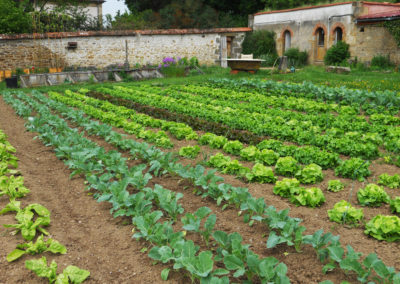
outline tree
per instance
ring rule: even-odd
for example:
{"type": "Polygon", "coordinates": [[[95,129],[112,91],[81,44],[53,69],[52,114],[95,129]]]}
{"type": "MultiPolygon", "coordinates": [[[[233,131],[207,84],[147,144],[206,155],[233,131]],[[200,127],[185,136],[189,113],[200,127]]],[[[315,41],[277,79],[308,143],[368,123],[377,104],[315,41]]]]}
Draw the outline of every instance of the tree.
{"type": "Polygon", "coordinates": [[[23,8],[19,6],[12,0],[0,0],[0,34],[21,33],[27,33],[31,32],[32,28],[31,19],[30,15],[24,12],[23,8]]]}

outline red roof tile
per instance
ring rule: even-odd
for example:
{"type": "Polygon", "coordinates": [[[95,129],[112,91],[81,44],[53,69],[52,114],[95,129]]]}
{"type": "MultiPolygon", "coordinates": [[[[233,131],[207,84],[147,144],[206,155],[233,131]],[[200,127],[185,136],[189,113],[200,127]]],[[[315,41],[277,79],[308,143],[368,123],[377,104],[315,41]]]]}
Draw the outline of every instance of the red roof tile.
{"type": "Polygon", "coordinates": [[[371,14],[364,15],[357,18],[357,20],[362,19],[376,19],[383,18],[396,17],[400,16],[400,6],[398,10],[394,10],[383,12],[371,14]]]}

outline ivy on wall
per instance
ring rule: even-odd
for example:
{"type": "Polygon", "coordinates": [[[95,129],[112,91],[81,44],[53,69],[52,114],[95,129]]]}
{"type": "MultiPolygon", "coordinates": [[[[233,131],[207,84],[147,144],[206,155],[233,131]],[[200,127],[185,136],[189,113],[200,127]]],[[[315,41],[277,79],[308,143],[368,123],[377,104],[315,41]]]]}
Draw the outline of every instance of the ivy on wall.
{"type": "Polygon", "coordinates": [[[396,41],[396,42],[399,48],[400,46],[400,20],[397,20],[393,21],[385,21],[383,24],[384,27],[388,29],[388,30],[392,35],[396,41]]]}

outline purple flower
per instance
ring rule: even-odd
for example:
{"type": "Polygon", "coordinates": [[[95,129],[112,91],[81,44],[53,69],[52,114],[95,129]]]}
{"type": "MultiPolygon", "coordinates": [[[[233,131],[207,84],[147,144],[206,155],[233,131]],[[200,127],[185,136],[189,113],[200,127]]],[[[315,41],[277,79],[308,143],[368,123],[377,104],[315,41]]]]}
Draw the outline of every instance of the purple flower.
{"type": "Polygon", "coordinates": [[[175,64],[175,59],[171,57],[166,57],[163,59],[163,63],[166,64],[175,64]]]}
{"type": "Polygon", "coordinates": [[[158,69],[161,69],[162,68],[162,64],[159,64],[158,67],[158,69]]]}
{"type": "Polygon", "coordinates": [[[167,64],[164,64],[163,67],[169,67],[171,65],[167,64]]]}

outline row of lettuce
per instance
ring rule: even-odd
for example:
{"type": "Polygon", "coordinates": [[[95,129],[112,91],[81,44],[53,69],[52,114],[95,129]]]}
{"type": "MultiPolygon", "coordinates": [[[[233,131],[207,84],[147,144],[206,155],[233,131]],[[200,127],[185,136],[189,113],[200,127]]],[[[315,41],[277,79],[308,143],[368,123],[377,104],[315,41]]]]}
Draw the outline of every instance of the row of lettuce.
{"type": "MultiPolygon", "coordinates": [[[[371,174],[368,168],[370,162],[365,162],[358,158],[354,158],[343,161],[339,158],[339,155],[323,150],[311,146],[299,147],[292,145],[285,145],[281,142],[273,139],[265,140],[254,146],[243,147],[243,143],[237,140],[229,141],[226,137],[216,135],[212,133],[207,133],[198,138],[197,134],[191,128],[180,123],[170,122],[153,118],[152,127],[160,126],[162,129],[167,130],[178,139],[198,139],[199,145],[206,145],[216,149],[221,149],[225,152],[232,155],[238,155],[243,161],[253,161],[262,165],[257,165],[256,170],[267,166],[278,165],[282,170],[283,176],[291,173],[295,174],[299,169],[298,163],[309,165],[302,173],[315,168],[320,176],[320,166],[324,169],[336,167],[336,171],[337,175],[356,179],[363,179],[371,174]]],[[[53,92],[49,92],[49,96],[59,100],[71,106],[78,107],[84,111],[105,123],[109,123],[114,126],[123,128],[127,133],[134,134],[139,138],[141,138],[160,146],[159,140],[153,137],[161,137],[156,133],[161,133],[166,136],[165,132],[161,131],[143,130],[149,123],[145,125],[130,121],[136,114],[134,110],[121,106],[116,106],[106,101],[102,101],[69,91],[66,91],[64,95],[53,92]],[[144,135],[144,133],[153,133],[150,135],[144,135]]],[[[224,168],[228,168],[227,172],[236,174],[241,173],[246,174],[248,169],[244,167],[236,160],[228,161],[229,157],[218,155],[214,160],[221,158],[229,162],[224,168]]],[[[199,152],[199,148],[187,148],[182,150],[182,155],[191,156],[199,152]]],[[[146,120],[151,121],[150,117],[146,120]]]]}
{"type": "Polygon", "coordinates": [[[354,157],[359,157],[371,159],[379,157],[379,148],[384,146],[387,151],[394,153],[399,153],[398,142],[400,136],[398,127],[384,124],[378,121],[370,123],[364,116],[348,115],[321,114],[317,115],[300,113],[262,106],[254,107],[249,103],[239,102],[235,103],[230,100],[222,100],[208,99],[195,94],[182,93],[177,91],[173,93],[166,93],[160,88],[159,90],[152,86],[135,86],[129,88],[120,86],[109,88],[100,87],[95,90],[99,92],[137,103],[171,111],[181,115],[199,118],[210,122],[223,124],[237,130],[245,130],[259,136],[267,136],[281,140],[293,142],[303,145],[310,145],[341,154],[354,157]],[[243,110],[248,105],[250,109],[243,110]]]}
{"type": "MultiPolygon", "coordinates": [[[[230,157],[220,154],[210,157],[207,164],[212,167],[216,168],[223,173],[233,174],[246,179],[251,182],[268,183],[275,183],[277,179],[274,175],[273,170],[263,164],[271,165],[276,164],[275,171],[278,175],[297,177],[294,179],[285,179],[277,182],[273,192],[283,197],[288,197],[294,204],[298,205],[314,207],[318,206],[325,202],[325,197],[321,189],[315,187],[311,188],[303,188],[296,184],[300,183],[307,184],[313,184],[322,181],[323,175],[321,167],[315,164],[310,164],[302,168],[292,156],[279,158],[280,155],[269,149],[258,150],[264,147],[274,147],[274,149],[289,147],[276,140],[266,140],[260,143],[258,147],[252,146],[244,148],[242,143],[238,141],[228,141],[225,137],[216,135],[211,133],[206,133],[200,137],[198,141],[200,145],[208,145],[213,148],[222,148],[227,152],[231,154],[239,154],[243,160],[253,161],[257,162],[251,170],[238,162],[238,160],[231,160],[230,157]]],[[[103,112],[98,113],[92,106],[87,106],[84,102],[90,102],[97,105],[103,105],[97,100],[67,91],[65,96],[59,94],[54,92],[49,92],[51,97],[72,106],[78,107],[84,110],[86,114],[91,114],[95,117],[105,122],[109,122],[114,126],[120,126],[114,121],[120,121],[121,117],[116,114],[112,114],[115,118],[111,121],[103,112]],[[83,101],[78,100],[79,97],[83,101]]],[[[371,174],[368,169],[369,163],[357,158],[353,158],[342,162],[335,170],[337,175],[350,178],[363,180],[363,178],[371,174]]],[[[200,148],[197,146],[182,147],[179,153],[183,156],[193,158],[199,154],[200,148]]],[[[340,219],[337,217],[329,217],[334,221],[342,223],[353,223],[349,221],[350,216],[346,212],[336,206],[333,210],[336,212],[343,211],[340,219]]],[[[338,188],[343,188],[339,180],[332,180],[329,187],[333,191],[338,188]]],[[[130,111],[126,108],[122,107],[110,106],[108,102],[103,102],[115,111],[130,111]]],[[[393,207],[392,212],[398,213],[394,204],[398,203],[397,198],[389,200],[393,207]]],[[[386,175],[386,179],[392,179],[397,177],[396,175],[392,177],[386,175]]],[[[386,185],[384,181],[379,178],[379,183],[386,185]]],[[[350,206],[342,207],[352,211],[350,206]]],[[[390,234],[397,230],[394,226],[390,234]]],[[[362,221],[362,216],[356,220],[362,221]]],[[[368,204],[361,202],[362,206],[368,204]]],[[[379,238],[384,240],[385,236],[379,238]]]]}
{"type": "MultiPolygon", "coordinates": [[[[153,162],[148,173],[143,172],[148,167],[144,164],[128,168],[126,159],[117,151],[108,151],[86,138],[76,128],[72,130],[63,119],[53,114],[46,104],[84,129],[91,135],[98,135],[114,145],[130,150],[134,157],[138,155],[137,151],[145,151],[149,158],[161,157],[155,149],[131,140],[123,140],[121,135],[113,131],[110,126],[102,125],[87,118],[81,113],[49,99],[38,93],[34,93],[33,98],[20,94],[17,99],[11,95],[4,94],[4,99],[16,109],[17,113],[23,113],[28,120],[27,127],[30,131],[39,132],[39,137],[46,145],[53,146],[57,157],[64,160],[72,171],[72,175],[80,174],[86,177],[89,188],[97,191],[93,196],[99,201],[107,201],[111,203],[113,216],[126,216],[132,218],[132,223],[135,227],[133,238],[148,240],[153,245],[148,255],[159,262],[172,264],[172,269],[184,271],[192,280],[200,279],[202,283],[229,283],[228,274],[233,278],[245,277],[249,280],[258,279],[264,282],[289,283],[286,265],[271,257],[262,258],[250,250],[250,246],[242,243],[243,239],[238,233],[229,234],[214,229],[216,222],[216,215],[207,207],[200,208],[194,213],[186,213],[181,219],[184,230],[174,231],[173,226],[178,217],[185,211],[178,201],[183,194],[173,192],[156,184],[153,189],[147,186],[152,176],[150,172],[159,173],[159,169],[153,162]],[[185,239],[186,231],[200,234],[207,247],[216,250],[207,249],[203,250],[191,240],[185,239]],[[30,117],[33,110],[37,113],[37,117],[30,117]],[[219,265],[226,268],[214,268],[219,261],[219,265]],[[153,210],[155,205],[158,210],[153,210]]],[[[165,268],[162,273],[162,278],[167,280],[170,268],[165,268]]],[[[180,164],[179,169],[184,172],[184,167],[180,164]]]]}
{"type": "MultiPolygon", "coordinates": [[[[9,253],[6,258],[8,262],[13,262],[28,254],[33,255],[49,252],[56,254],[67,254],[66,247],[50,237],[44,237],[49,235],[48,231],[43,227],[50,226],[50,213],[48,209],[39,203],[33,203],[21,208],[21,201],[17,200],[26,196],[31,191],[24,186],[24,179],[20,174],[18,170],[18,159],[12,154],[16,152],[14,147],[7,141],[7,137],[1,129],[0,131],[0,197],[8,197],[9,202],[5,207],[0,210],[0,215],[10,212],[15,212],[16,224],[3,224],[4,227],[14,229],[14,234],[21,233],[22,238],[28,242],[17,245],[16,249],[9,253]]],[[[39,276],[48,278],[49,283],[65,284],[72,283],[78,284],[83,282],[90,276],[90,272],[71,265],[65,268],[62,273],[57,274],[57,263],[53,260],[48,266],[46,256],[39,259],[26,260],[25,266],[39,276]]]]}
{"type": "MultiPolygon", "coordinates": [[[[324,268],[325,272],[333,269],[337,266],[347,271],[354,271],[361,282],[367,281],[373,272],[383,279],[394,282],[398,281],[399,276],[395,272],[393,268],[388,268],[381,270],[383,264],[374,253],[365,258],[372,261],[360,261],[361,255],[348,246],[346,254],[340,244],[339,238],[329,233],[325,234],[320,230],[312,235],[302,236],[305,228],[300,225],[301,220],[289,217],[287,210],[277,211],[273,206],[267,206],[262,198],[258,199],[253,198],[245,188],[235,188],[227,184],[221,183],[222,179],[212,172],[206,172],[202,166],[190,167],[185,167],[173,161],[173,155],[165,154],[158,150],[143,143],[132,142],[128,139],[124,139],[120,134],[106,130],[106,126],[100,124],[95,131],[92,124],[86,130],[103,136],[107,141],[121,149],[130,150],[132,154],[139,156],[151,165],[151,171],[158,175],[164,172],[172,172],[192,181],[198,187],[198,193],[205,197],[211,197],[219,204],[224,206],[235,205],[246,213],[243,214],[245,222],[252,222],[259,221],[266,224],[272,231],[267,242],[267,247],[271,248],[281,243],[285,243],[290,246],[294,246],[298,249],[304,244],[309,244],[315,248],[321,260],[326,263],[324,268]]],[[[25,112],[15,99],[9,98],[8,102],[13,104],[19,114],[25,112]]],[[[71,114],[65,115],[78,121],[84,115],[80,114],[73,117],[71,114]]],[[[96,181],[101,180],[97,176],[96,181]]],[[[96,184],[95,188],[101,186],[96,184]]]]}

